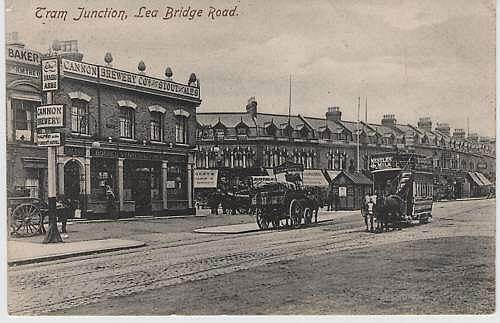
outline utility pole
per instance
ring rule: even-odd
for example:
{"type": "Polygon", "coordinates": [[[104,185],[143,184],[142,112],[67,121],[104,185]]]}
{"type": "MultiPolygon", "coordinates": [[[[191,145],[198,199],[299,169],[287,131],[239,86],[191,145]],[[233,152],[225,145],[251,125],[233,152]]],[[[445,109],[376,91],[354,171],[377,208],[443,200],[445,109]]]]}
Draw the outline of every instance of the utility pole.
{"type": "Polygon", "coordinates": [[[289,99],[288,116],[288,124],[290,124],[291,110],[291,98],[292,92],[291,81],[292,77],[291,79],[291,75],[290,73],[289,80],[289,99]]]}
{"type": "Polygon", "coordinates": [[[357,152],[357,166],[356,171],[359,172],[360,170],[360,165],[359,161],[360,149],[359,144],[360,146],[360,135],[359,131],[360,115],[360,97],[358,97],[358,101],[357,120],[357,142],[356,148],[357,152]]]}
{"type": "MultiPolygon", "coordinates": [[[[43,243],[56,243],[63,242],[57,227],[56,206],[56,146],[48,146],[48,207],[49,227],[45,237],[43,243]]],[[[55,64],[47,64],[48,67],[58,76],[59,71],[58,60],[56,57],[55,64]]],[[[53,104],[53,97],[54,89],[49,90],[45,90],[47,94],[47,104],[49,105],[53,104]]],[[[44,64],[45,64],[42,60],[42,91],[44,91],[45,86],[44,81],[45,83],[44,64]]],[[[58,84],[56,83],[55,91],[57,88],[58,84]]]]}
{"type": "Polygon", "coordinates": [[[365,97],[365,124],[367,124],[367,114],[368,116],[367,111],[367,97],[365,97]]]}

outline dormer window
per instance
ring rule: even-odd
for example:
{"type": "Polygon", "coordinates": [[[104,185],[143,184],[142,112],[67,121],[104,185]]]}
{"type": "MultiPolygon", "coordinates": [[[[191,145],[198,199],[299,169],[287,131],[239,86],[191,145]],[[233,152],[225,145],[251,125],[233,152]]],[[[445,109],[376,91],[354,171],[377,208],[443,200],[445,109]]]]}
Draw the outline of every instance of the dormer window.
{"type": "Polygon", "coordinates": [[[266,126],[265,130],[267,135],[270,136],[276,136],[276,132],[277,130],[276,126],[272,123],[270,123],[270,124],[266,126]]]}
{"type": "Polygon", "coordinates": [[[284,130],[284,132],[285,136],[290,137],[292,137],[293,132],[293,128],[289,125],[287,125],[284,130]]]}
{"type": "Polygon", "coordinates": [[[236,126],[236,131],[237,135],[247,135],[248,133],[248,127],[245,123],[241,122],[236,126]]]}
{"type": "Polygon", "coordinates": [[[215,129],[215,135],[216,139],[220,139],[220,140],[224,139],[225,133],[225,129],[223,128],[219,128],[215,129]]]}

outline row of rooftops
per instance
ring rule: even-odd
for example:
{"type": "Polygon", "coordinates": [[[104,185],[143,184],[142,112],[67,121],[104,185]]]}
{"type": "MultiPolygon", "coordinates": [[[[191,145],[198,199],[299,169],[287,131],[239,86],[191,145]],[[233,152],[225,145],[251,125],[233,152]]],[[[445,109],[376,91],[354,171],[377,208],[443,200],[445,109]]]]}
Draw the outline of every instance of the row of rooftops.
{"type": "Polygon", "coordinates": [[[264,113],[258,112],[255,107],[247,112],[197,112],[197,119],[200,129],[224,129],[230,133],[238,133],[237,128],[246,128],[248,136],[270,135],[308,139],[340,139],[335,136],[329,136],[329,134],[344,134],[343,140],[355,140],[358,131],[361,137],[372,138],[368,143],[402,143],[418,145],[430,145],[453,148],[459,150],[481,152],[487,154],[494,155],[495,139],[480,137],[476,134],[471,134],[467,137],[463,129],[455,129],[454,135],[450,135],[450,128],[448,124],[438,123],[432,130],[432,121],[428,117],[420,119],[417,126],[406,124],[398,124],[394,114],[384,115],[380,124],[342,120],[340,107],[329,107],[325,118],[310,117],[299,115],[288,115],[264,113]],[[265,131],[273,128],[277,131],[265,131]]]}

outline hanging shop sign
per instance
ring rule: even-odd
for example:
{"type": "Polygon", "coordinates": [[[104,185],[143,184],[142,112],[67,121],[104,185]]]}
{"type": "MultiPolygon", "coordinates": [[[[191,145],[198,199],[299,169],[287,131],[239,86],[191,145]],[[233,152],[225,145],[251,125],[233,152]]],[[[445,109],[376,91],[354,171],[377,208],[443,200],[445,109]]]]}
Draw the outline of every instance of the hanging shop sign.
{"type": "Polygon", "coordinates": [[[37,134],[37,145],[41,147],[58,146],[62,145],[63,144],[63,140],[61,134],[62,133],[48,133],[44,134],[37,134]]]}
{"type": "Polygon", "coordinates": [[[315,170],[306,169],[303,173],[303,185],[306,186],[328,186],[329,184],[322,171],[320,170],[315,170]]]}
{"type": "Polygon", "coordinates": [[[194,171],[194,188],[216,188],[217,186],[217,182],[218,170],[214,170],[196,169],[194,171]]]}
{"type": "Polygon", "coordinates": [[[60,128],[64,127],[64,105],[58,105],[46,105],[37,107],[37,114],[36,119],[37,129],[52,128],[60,128]]]}
{"type": "Polygon", "coordinates": [[[251,176],[253,186],[258,186],[268,182],[276,182],[276,178],[273,176],[251,176]]]}
{"type": "Polygon", "coordinates": [[[59,71],[58,62],[57,58],[52,58],[50,59],[46,59],[41,61],[42,85],[42,91],[54,91],[58,90],[59,82],[59,71]]]}

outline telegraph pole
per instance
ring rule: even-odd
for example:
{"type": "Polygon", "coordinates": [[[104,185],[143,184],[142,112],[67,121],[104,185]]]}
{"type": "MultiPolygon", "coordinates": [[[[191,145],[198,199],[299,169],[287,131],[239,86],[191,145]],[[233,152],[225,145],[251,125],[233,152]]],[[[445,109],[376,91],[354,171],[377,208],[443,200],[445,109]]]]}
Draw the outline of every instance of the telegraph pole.
{"type": "MultiPolygon", "coordinates": [[[[46,105],[37,108],[37,129],[54,128],[60,128],[64,126],[64,105],[53,105],[53,93],[58,90],[59,82],[59,59],[56,57],[42,60],[41,65],[42,93],[46,92],[47,96],[46,105]],[[52,122],[45,122],[49,120],[52,122]]],[[[63,242],[57,227],[56,206],[56,152],[57,146],[60,146],[62,141],[60,133],[54,132],[48,132],[38,138],[38,146],[47,146],[48,150],[48,206],[49,228],[45,237],[42,243],[56,243],[63,242]]]]}
{"type": "Polygon", "coordinates": [[[357,153],[357,166],[356,171],[359,172],[360,170],[359,156],[360,154],[360,146],[359,148],[360,142],[359,126],[360,120],[360,97],[358,97],[358,101],[357,120],[357,143],[356,147],[357,153]]]}

